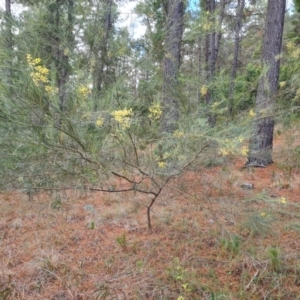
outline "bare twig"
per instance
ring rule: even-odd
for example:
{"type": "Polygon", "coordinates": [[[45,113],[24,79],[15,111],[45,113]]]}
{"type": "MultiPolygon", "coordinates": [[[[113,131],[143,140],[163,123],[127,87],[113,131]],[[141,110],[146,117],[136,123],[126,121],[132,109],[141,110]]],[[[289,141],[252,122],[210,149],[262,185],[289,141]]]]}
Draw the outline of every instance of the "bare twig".
{"type": "Polygon", "coordinates": [[[251,287],[250,286],[255,278],[258,276],[260,270],[258,269],[253,276],[248,284],[246,285],[245,290],[247,290],[251,287]]]}

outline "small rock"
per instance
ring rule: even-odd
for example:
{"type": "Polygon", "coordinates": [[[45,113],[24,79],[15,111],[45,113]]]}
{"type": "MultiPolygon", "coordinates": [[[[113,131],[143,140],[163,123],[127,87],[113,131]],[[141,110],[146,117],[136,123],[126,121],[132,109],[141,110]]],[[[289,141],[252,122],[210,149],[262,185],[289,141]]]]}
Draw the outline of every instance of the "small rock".
{"type": "Polygon", "coordinates": [[[248,183],[244,183],[242,184],[241,184],[240,188],[241,186],[241,188],[250,190],[254,189],[254,184],[248,183]]]}

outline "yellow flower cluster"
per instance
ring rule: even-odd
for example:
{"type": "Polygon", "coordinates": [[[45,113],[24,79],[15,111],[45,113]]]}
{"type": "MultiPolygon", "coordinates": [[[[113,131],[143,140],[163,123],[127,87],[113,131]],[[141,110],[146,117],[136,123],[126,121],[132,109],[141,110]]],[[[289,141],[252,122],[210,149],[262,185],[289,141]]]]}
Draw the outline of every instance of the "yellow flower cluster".
{"type": "Polygon", "coordinates": [[[287,202],[285,197],[282,197],[278,199],[278,202],[282,204],[286,204],[287,202]]]}
{"type": "Polygon", "coordinates": [[[30,66],[34,66],[39,64],[41,61],[41,59],[39,58],[35,58],[34,60],[30,54],[27,54],[27,62],[30,66]]]}
{"type": "Polygon", "coordinates": [[[222,102],[217,101],[219,102],[215,102],[211,105],[211,109],[214,111],[218,108],[221,103],[222,102]]]}
{"type": "Polygon", "coordinates": [[[178,130],[176,130],[173,134],[174,137],[179,138],[183,136],[184,134],[185,133],[178,130]]]}
{"type": "Polygon", "coordinates": [[[80,86],[78,90],[79,93],[85,100],[91,92],[91,91],[88,87],[84,86],[80,86]]]}
{"type": "Polygon", "coordinates": [[[252,117],[256,116],[255,115],[255,113],[252,108],[249,112],[249,116],[252,117]]]}
{"type": "Polygon", "coordinates": [[[113,112],[112,115],[116,121],[120,124],[123,129],[129,128],[130,126],[130,121],[132,116],[133,118],[134,114],[131,107],[130,109],[118,110],[113,112]]]}
{"type": "Polygon", "coordinates": [[[223,147],[220,148],[219,153],[220,154],[223,156],[227,156],[231,154],[235,154],[245,156],[247,156],[249,152],[249,148],[247,146],[243,146],[239,147],[240,144],[244,141],[243,137],[240,136],[231,140],[227,139],[224,140],[223,147]]]}
{"type": "Polygon", "coordinates": [[[104,121],[101,117],[97,117],[99,118],[96,120],[96,125],[100,127],[103,125],[104,121]]]}
{"type": "Polygon", "coordinates": [[[203,96],[207,95],[208,91],[208,89],[206,85],[203,85],[200,90],[200,94],[203,96]]]}
{"type": "Polygon", "coordinates": [[[39,58],[33,59],[31,55],[29,54],[27,54],[27,61],[28,65],[34,70],[30,73],[30,75],[32,78],[35,85],[38,85],[42,83],[46,83],[50,80],[48,80],[49,70],[44,66],[38,65],[41,63],[41,59],[39,58]]]}
{"type": "Polygon", "coordinates": [[[289,41],[290,42],[287,42],[286,46],[289,51],[293,49],[295,46],[293,42],[289,41]]]}
{"type": "Polygon", "coordinates": [[[245,146],[241,147],[240,151],[241,155],[247,157],[249,150],[249,148],[245,146]]]}
{"type": "Polygon", "coordinates": [[[45,90],[49,95],[58,93],[58,88],[55,88],[51,86],[47,85],[45,86],[45,90]]]}
{"type": "Polygon", "coordinates": [[[289,53],[290,53],[290,57],[295,58],[293,59],[298,59],[300,56],[300,48],[294,43],[290,41],[286,44],[286,46],[289,53]]]}
{"type": "Polygon", "coordinates": [[[204,31],[208,31],[212,29],[213,25],[213,23],[208,21],[207,22],[203,24],[203,29],[204,31]]]}
{"type": "Polygon", "coordinates": [[[163,169],[164,167],[165,169],[166,163],[161,161],[159,162],[158,163],[158,167],[163,169]]]}
{"type": "Polygon", "coordinates": [[[229,150],[225,148],[221,148],[219,151],[219,154],[223,155],[221,156],[226,156],[230,154],[230,151],[229,150]]]}
{"type": "Polygon", "coordinates": [[[158,120],[160,117],[162,113],[162,111],[160,103],[156,102],[158,103],[153,103],[149,108],[150,114],[147,116],[152,120],[158,120]]]}
{"type": "Polygon", "coordinates": [[[291,57],[295,59],[298,59],[300,56],[300,48],[297,48],[293,50],[291,54],[291,57]]]}
{"type": "Polygon", "coordinates": [[[282,88],[286,86],[286,82],[285,81],[281,81],[280,83],[279,81],[279,87],[282,88]]]}

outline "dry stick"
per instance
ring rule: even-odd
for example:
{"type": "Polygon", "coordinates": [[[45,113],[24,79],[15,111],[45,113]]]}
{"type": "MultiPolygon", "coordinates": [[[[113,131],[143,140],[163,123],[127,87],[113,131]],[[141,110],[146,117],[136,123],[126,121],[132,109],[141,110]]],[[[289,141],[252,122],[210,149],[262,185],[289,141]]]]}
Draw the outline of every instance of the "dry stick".
{"type": "Polygon", "coordinates": [[[158,192],[158,193],[155,194],[153,199],[152,199],[150,204],[147,208],[147,217],[148,225],[148,229],[151,229],[152,227],[151,222],[151,218],[150,213],[151,209],[159,195],[160,195],[161,192],[168,183],[173,176],[170,176],[163,185],[164,186],[161,186],[158,192]]]}
{"type": "Polygon", "coordinates": [[[250,286],[255,278],[256,278],[259,273],[260,270],[258,269],[255,273],[253,277],[251,278],[250,282],[246,285],[245,290],[247,290],[251,287],[250,286]]]}
{"type": "Polygon", "coordinates": [[[136,161],[137,166],[139,166],[139,159],[137,151],[136,145],[133,140],[131,133],[128,131],[127,132],[133,147],[135,155],[136,161]]]}

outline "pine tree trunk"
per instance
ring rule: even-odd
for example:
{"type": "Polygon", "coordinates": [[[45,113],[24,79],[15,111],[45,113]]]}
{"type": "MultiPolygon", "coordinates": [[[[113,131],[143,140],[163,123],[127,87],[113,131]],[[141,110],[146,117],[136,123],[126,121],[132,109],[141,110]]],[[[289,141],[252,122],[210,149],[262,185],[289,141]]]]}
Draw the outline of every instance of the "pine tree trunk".
{"type": "MultiPolygon", "coordinates": [[[[207,76],[207,83],[211,86],[215,76],[216,53],[216,33],[217,32],[213,31],[206,36],[206,56],[205,54],[206,60],[207,76]]],[[[206,11],[210,13],[212,23],[215,24],[215,15],[214,17],[215,9],[215,0],[206,0],[205,5],[206,11]]],[[[205,97],[206,103],[209,107],[213,102],[213,90],[210,86],[205,97]]],[[[208,114],[208,122],[211,126],[215,126],[216,120],[215,115],[213,114],[209,111],[208,114]]]]}
{"type": "Polygon", "coordinates": [[[163,70],[163,96],[162,103],[163,107],[162,122],[161,126],[162,132],[171,132],[175,130],[179,119],[179,105],[178,74],[180,62],[181,51],[181,47],[183,31],[184,4],[184,0],[167,0],[167,9],[166,32],[164,47],[163,70]]]}
{"type": "MultiPolygon", "coordinates": [[[[201,79],[202,63],[202,52],[201,43],[202,41],[200,37],[197,40],[198,45],[197,48],[197,74],[198,80],[200,83],[201,79]]],[[[198,107],[200,106],[201,102],[201,97],[200,88],[198,88],[197,91],[197,101],[198,107]]],[[[198,112],[199,114],[199,111],[198,112]]]]}
{"type": "Polygon", "coordinates": [[[231,79],[229,95],[229,105],[228,110],[231,117],[233,116],[233,110],[234,102],[233,104],[234,92],[235,82],[237,70],[237,64],[239,55],[240,43],[240,33],[242,26],[242,20],[245,3],[245,0],[238,0],[237,12],[236,15],[235,36],[234,53],[234,57],[232,62],[231,79]]]}
{"type": "MultiPolygon", "coordinates": [[[[95,70],[93,76],[93,84],[95,96],[97,99],[105,83],[105,74],[104,70],[108,63],[108,59],[107,55],[108,49],[108,41],[111,34],[112,28],[112,4],[113,6],[112,0],[103,0],[104,13],[104,17],[102,23],[102,27],[104,30],[103,38],[100,40],[98,45],[96,45],[94,50],[96,58],[96,63],[95,70]],[[100,58],[98,56],[100,51],[100,58]]],[[[97,103],[95,103],[95,111],[97,108],[97,103]]]]}
{"type": "Polygon", "coordinates": [[[13,48],[13,44],[12,27],[12,23],[11,4],[11,0],[5,0],[5,44],[8,55],[6,56],[8,57],[5,70],[7,82],[9,89],[9,91],[12,91],[12,60],[13,54],[12,56],[13,48]]]}
{"type": "Polygon", "coordinates": [[[269,0],[268,2],[266,26],[263,44],[262,60],[263,66],[267,68],[266,74],[260,78],[256,99],[255,118],[253,128],[252,138],[250,140],[248,161],[246,166],[264,167],[272,163],[273,134],[274,126],[274,98],[277,90],[279,73],[279,57],[281,50],[286,0],[269,0]]]}
{"type": "Polygon", "coordinates": [[[226,0],[221,0],[220,3],[220,10],[218,25],[218,30],[216,31],[215,44],[215,61],[217,61],[219,51],[220,47],[220,43],[222,35],[222,26],[225,16],[225,7],[227,3],[226,0]]]}

